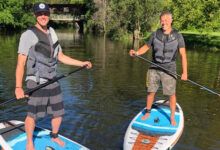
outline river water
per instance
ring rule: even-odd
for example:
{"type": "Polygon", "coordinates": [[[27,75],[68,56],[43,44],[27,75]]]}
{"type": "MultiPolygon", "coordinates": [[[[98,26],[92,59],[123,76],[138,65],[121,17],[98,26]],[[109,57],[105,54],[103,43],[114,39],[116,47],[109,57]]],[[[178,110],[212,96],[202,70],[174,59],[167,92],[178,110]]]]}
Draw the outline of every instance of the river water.
{"type": "MultiPolygon", "coordinates": [[[[93,64],[92,70],[85,70],[75,73],[68,77],[60,80],[63,93],[63,98],[65,105],[65,113],[60,131],[61,134],[93,150],[121,150],[123,147],[123,140],[127,127],[134,116],[145,106],[147,93],[145,88],[146,76],[146,72],[149,64],[137,58],[128,56],[128,51],[132,48],[136,48],[142,45],[138,43],[134,45],[133,43],[118,41],[112,41],[102,36],[84,35],[68,30],[61,30],[57,32],[64,52],[67,55],[80,60],[90,60],[93,64]]],[[[180,139],[173,149],[180,150],[215,150],[220,149],[220,98],[190,83],[178,80],[177,87],[177,100],[184,112],[185,122],[185,126],[184,131],[180,139]]],[[[220,53],[207,52],[205,49],[195,49],[187,47],[188,68],[189,78],[218,93],[220,92],[220,53]]],[[[15,72],[17,57],[17,48],[21,32],[11,34],[0,34],[0,103],[4,102],[14,96],[15,72]]],[[[0,106],[0,119],[15,119],[24,121],[26,114],[26,100],[15,101],[5,106],[0,106]]],[[[58,74],[61,75],[75,69],[75,67],[59,64],[58,74]]],[[[50,129],[50,116],[37,121],[37,125],[46,128],[50,129]]],[[[169,99],[163,95],[159,90],[154,100],[163,99],[169,99]]],[[[181,75],[181,59],[178,57],[177,68],[177,72],[181,75]]],[[[151,54],[150,52],[142,57],[151,59],[151,54]]]]}

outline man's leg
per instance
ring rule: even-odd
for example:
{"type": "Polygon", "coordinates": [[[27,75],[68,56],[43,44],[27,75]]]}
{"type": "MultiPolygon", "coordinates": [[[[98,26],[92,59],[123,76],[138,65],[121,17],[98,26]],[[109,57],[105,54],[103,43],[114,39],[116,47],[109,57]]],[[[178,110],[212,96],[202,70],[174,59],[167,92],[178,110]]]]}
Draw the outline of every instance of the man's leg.
{"type": "MultiPolygon", "coordinates": [[[[150,92],[152,93],[148,93],[147,100],[147,105],[146,109],[149,110],[151,110],[152,104],[154,100],[155,92],[150,92]]],[[[142,115],[141,119],[144,120],[150,116],[150,113],[148,112],[143,116],[142,115]]]]}
{"type": "Polygon", "coordinates": [[[170,95],[169,98],[171,112],[171,116],[170,117],[171,121],[171,125],[176,126],[174,125],[178,125],[177,124],[175,120],[175,116],[176,102],[176,95],[174,94],[172,95],[170,95]]]}
{"type": "Polygon", "coordinates": [[[27,141],[26,150],[36,150],[34,149],[33,138],[33,134],[35,126],[35,122],[34,118],[27,116],[25,122],[25,129],[27,137],[27,141]]]}
{"type": "Polygon", "coordinates": [[[172,76],[167,74],[163,72],[159,73],[161,74],[161,80],[163,88],[163,94],[165,95],[169,95],[169,100],[171,112],[170,121],[173,126],[177,125],[176,120],[175,122],[175,117],[176,101],[176,78],[172,77],[172,76]]]}
{"type": "MultiPolygon", "coordinates": [[[[149,81],[148,92],[147,101],[147,105],[146,109],[149,110],[151,110],[152,104],[153,103],[155,94],[160,85],[160,77],[157,70],[153,69],[149,69],[148,72],[148,83],[149,81]]],[[[148,112],[142,117],[140,118],[143,120],[144,120],[150,116],[150,112],[148,112]]]]}
{"type": "MultiPolygon", "coordinates": [[[[51,122],[52,126],[52,133],[57,134],[59,130],[60,124],[61,126],[62,119],[61,115],[60,117],[57,117],[53,118],[51,122]]],[[[63,141],[58,137],[56,138],[51,138],[51,140],[57,143],[61,146],[65,146],[65,142],[63,141]]]]}

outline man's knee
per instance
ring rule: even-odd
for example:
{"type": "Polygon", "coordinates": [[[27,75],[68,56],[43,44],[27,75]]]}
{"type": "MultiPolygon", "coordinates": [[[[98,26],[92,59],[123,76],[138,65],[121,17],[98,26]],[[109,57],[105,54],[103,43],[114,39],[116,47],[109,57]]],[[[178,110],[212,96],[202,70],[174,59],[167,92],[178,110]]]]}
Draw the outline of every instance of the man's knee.
{"type": "Polygon", "coordinates": [[[155,96],[155,92],[148,92],[148,96],[150,97],[154,97],[155,96]]]}
{"type": "Polygon", "coordinates": [[[172,99],[176,99],[176,94],[173,94],[169,96],[170,100],[172,99]]]}
{"type": "Polygon", "coordinates": [[[36,118],[30,116],[26,116],[26,121],[36,122],[35,121],[36,118]]]}

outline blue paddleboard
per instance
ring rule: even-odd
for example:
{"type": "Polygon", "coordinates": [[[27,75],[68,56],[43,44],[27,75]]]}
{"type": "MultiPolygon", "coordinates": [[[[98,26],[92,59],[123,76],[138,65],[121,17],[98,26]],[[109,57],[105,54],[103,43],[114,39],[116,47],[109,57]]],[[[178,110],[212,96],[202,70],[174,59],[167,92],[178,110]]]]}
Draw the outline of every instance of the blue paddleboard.
{"type": "Polygon", "coordinates": [[[133,123],[132,126],[132,128],[146,134],[147,135],[156,135],[154,136],[163,135],[173,135],[177,130],[179,125],[180,119],[180,114],[178,108],[176,110],[175,115],[175,119],[177,123],[177,125],[172,127],[170,119],[171,112],[169,106],[165,104],[161,104],[154,103],[156,104],[153,104],[150,115],[150,117],[144,120],[143,120],[140,118],[146,114],[146,110],[145,109],[143,110],[142,111],[133,123]]]}
{"type": "MultiPolygon", "coordinates": [[[[87,150],[89,149],[85,147],[76,142],[73,141],[60,135],[59,136],[60,139],[64,141],[65,141],[66,145],[63,147],[54,142],[52,142],[49,133],[50,135],[50,131],[49,130],[37,127],[35,127],[34,135],[33,137],[34,145],[36,150],[46,150],[46,148],[48,148],[56,150],[87,150]]],[[[17,124],[0,129],[1,139],[5,140],[0,143],[1,144],[0,149],[5,147],[6,145],[10,147],[11,149],[16,150],[25,150],[26,145],[27,143],[27,139],[26,134],[24,130],[24,125],[22,122],[21,124],[17,124]]]]}

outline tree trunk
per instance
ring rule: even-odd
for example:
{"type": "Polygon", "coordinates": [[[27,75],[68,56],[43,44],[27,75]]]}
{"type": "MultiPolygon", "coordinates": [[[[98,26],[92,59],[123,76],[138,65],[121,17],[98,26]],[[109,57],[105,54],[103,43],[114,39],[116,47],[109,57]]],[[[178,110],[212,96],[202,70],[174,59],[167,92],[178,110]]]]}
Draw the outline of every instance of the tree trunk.
{"type": "Polygon", "coordinates": [[[140,33],[140,29],[141,29],[140,25],[137,25],[137,28],[134,30],[133,35],[133,39],[136,40],[140,39],[140,35],[139,37],[140,33]]]}

